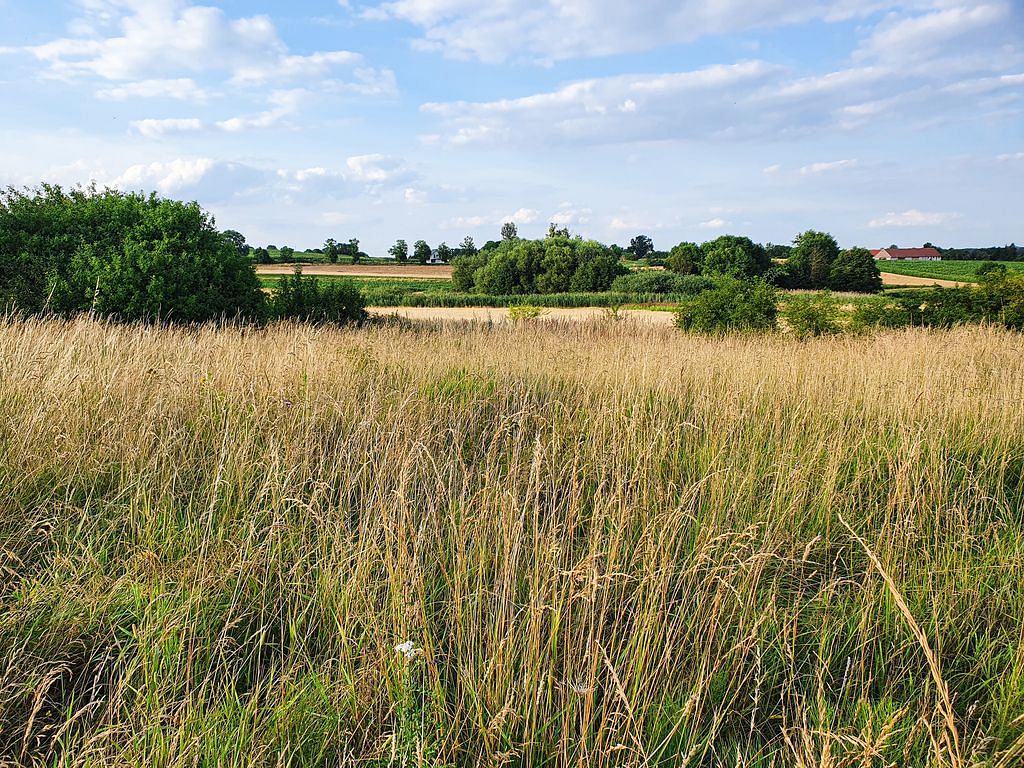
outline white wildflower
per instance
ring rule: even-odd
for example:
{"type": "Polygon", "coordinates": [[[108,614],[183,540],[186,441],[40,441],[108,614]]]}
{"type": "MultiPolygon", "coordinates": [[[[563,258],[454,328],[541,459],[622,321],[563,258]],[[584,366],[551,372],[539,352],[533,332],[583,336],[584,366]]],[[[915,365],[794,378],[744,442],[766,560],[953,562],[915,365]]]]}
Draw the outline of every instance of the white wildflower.
{"type": "Polygon", "coordinates": [[[423,654],[423,649],[415,647],[413,641],[409,640],[395,646],[395,651],[403,656],[408,660],[414,659],[418,656],[423,654]]]}

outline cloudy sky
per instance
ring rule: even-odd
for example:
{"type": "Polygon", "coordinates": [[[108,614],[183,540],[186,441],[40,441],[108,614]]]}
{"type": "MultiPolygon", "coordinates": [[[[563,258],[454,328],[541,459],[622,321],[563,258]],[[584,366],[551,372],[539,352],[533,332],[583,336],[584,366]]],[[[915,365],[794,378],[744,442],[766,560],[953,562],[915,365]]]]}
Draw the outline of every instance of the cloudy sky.
{"type": "Polygon", "coordinates": [[[845,245],[985,245],[1024,240],[1024,3],[1019,0],[407,0],[197,0],[0,0],[0,184],[97,183],[198,201],[215,213],[220,227],[240,229],[254,243],[314,247],[328,237],[359,237],[368,252],[382,255],[397,237],[455,244],[469,233],[479,242],[496,237],[502,220],[515,220],[523,235],[541,235],[550,220],[609,243],[648,233],[659,248],[729,232],[784,243],[804,228],[828,229],[845,245]]]}

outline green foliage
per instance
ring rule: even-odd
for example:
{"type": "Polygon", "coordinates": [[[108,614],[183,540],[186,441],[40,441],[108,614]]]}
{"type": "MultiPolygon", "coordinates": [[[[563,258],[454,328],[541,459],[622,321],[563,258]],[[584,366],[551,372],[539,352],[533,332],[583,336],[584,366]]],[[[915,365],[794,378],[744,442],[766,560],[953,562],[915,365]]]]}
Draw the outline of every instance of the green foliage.
{"type": "Polygon", "coordinates": [[[703,258],[700,246],[691,242],[682,242],[673,247],[670,251],[666,261],[668,268],[677,273],[683,275],[697,274],[701,269],[703,258]]]}
{"type": "Polygon", "coordinates": [[[882,279],[876,260],[868,250],[863,248],[853,248],[841,252],[832,263],[829,270],[828,285],[832,290],[868,293],[878,293],[882,288],[882,279]]]}
{"type": "Polygon", "coordinates": [[[240,257],[249,255],[249,247],[244,236],[240,233],[234,230],[226,230],[221,233],[223,238],[233,246],[240,257]]]}
{"type": "Polygon", "coordinates": [[[702,262],[702,273],[706,275],[722,275],[737,278],[749,278],[761,275],[769,268],[770,262],[763,246],[752,242],[749,238],[730,235],[724,235],[701,246],[702,262]]]}
{"type": "Polygon", "coordinates": [[[840,309],[837,300],[827,291],[814,294],[796,294],[787,298],[782,314],[786,323],[797,336],[803,338],[835,334],[840,332],[841,328],[839,323],[840,309]]]}
{"type": "Polygon", "coordinates": [[[324,255],[329,263],[335,263],[337,262],[341,252],[341,247],[337,241],[333,238],[328,238],[325,242],[323,248],[324,255]]]}
{"type": "Polygon", "coordinates": [[[716,285],[715,281],[709,278],[690,274],[676,274],[672,272],[651,270],[631,273],[617,277],[611,285],[611,290],[620,293],[655,294],[696,295],[706,290],[713,289],[716,285]]]}
{"type": "Polygon", "coordinates": [[[266,304],[250,260],[240,252],[237,242],[217,231],[210,216],[197,205],[94,188],[65,191],[59,187],[45,185],[35,190],[19,191],[12,188],[0,193],[0,303],[31,313],[45,310],[65,314],[90,310],[101,316],[127,320],[198,322],[219,318],[261,318],[266,304]]]}
{"type": "Polygon", "coordinates": [[[404,239],[398,239],[396,243],[389,248],[389,254],[394,257],[396,261],[404,263],[408,260],[409,252],[408,245],[404,239]]]}
{"type": "Polygon", "coordinates": [[[1024,274],[1024,262],[1016,261],[989,262],[966,260],[945,260],[941,261],[922,262],[880,261],[877,265],[883,273],[962,282],[980,282],[983,276],[983,271],[994,268],[990,265],[1007,269],[1008,273],[1024,274]]]}
{"type": "Polygon", "coordinates": [[[835,239],[830,234],[811,230],[799,234],[794,241],[792,250],[783,270],[780,281],[784,287],[819,289],[829,287],[832,266],[839,255],[839,248],[835,239]]]}
{"type": "Polygon", "coordinates": [[[509,317],[511,321],[516,322],[530,321],[538,319],[547,313],[546,309],[539,306],[527,304],[518,304],[509,307],[509,317]]]}
{"type": "Polygon", "coordinates": [[[426,264],[431,255],[431,248],[423,239],[415,241],[413,249],[413,256],[416,261],[421,264],[426,264]]]}
{"type": "Polygon", "coordinates": [[[603,291],[608,289],[616,277],[625,272],[618,260],[608,249],[596,242],[559,235],[542,240],[505,239],[496,247],[456,258],[453,280],[458,290],[469,290],[488,295],[603,291]]]}
{"type": "Polygon", "coordinates": [[[286,262],[290,262],[294,258],[295,252],[293,248],[286,246],[282,246],[279,250],[279,257],[281,261],[286,262]]]}
{"type": "Polygon", "coordinates": [[[253,249],[252,257],[256,264],[269,264],[274,262],[268,249],[261,247],[253,249]]]}
{"type": "Polygon", "coordinates": [[[362,322],[366,317],[364,297],[350,281],[336,280],[322,282],[314,277],[303,276],[301,266],[297,265],[292,275],[281,280],[274,291],[270,302],[271,314],[275,319],[292,319],[314,323],[327,322],[343,324],[362,322]]]}
{"type": "Polygon", "coordinates": [[[855,331],[900,328],[910,325],[912,321],[911,313],[902,303],[886,296],[878,296],[868,301],[857,303],[850,324],[850,329],[855,331]]]}
{"type": "Polygon", "coordinates": [[[719,334],[732,331],[767,331],[775,329],[777,317],[777,301],[775,289],[764,280],[748,281],[725,277],[717,288],[705,292],[682,304],[676,313],[676,326],[683,331],[710,334],[719,334]]]}
{"type": "Polygon", "coordinates": [[[632,238],[628,251],[632,254],[634,259],[642,260],[648,257],[654,250],[653,242],[649,236],[640,234],[632,238]]]}
{"type": "Polygon", "coordinates": [[[444,263],[449,263],[452,259],[454,255],[454,252],[444,241],[437,246],[437,257],[444,263]]]}
{"type": "Polygon", "coordinates": [[[518,238],[518,230],[516,225],[513,221],[509,221],[502,224],[501,230],[500,232],[502,240],[514,240],[518,238]]]}

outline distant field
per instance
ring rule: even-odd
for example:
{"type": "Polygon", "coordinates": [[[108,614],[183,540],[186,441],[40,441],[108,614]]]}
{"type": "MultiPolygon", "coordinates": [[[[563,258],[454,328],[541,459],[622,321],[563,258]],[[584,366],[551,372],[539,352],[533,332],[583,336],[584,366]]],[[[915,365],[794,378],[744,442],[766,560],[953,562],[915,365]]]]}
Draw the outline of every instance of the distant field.
{"type": "MultiPolygon", "coordinates": [[[[380,263],[352,265],[353,264],[326,264],[304,265],[303,273],[307,275],[320,276],[378,277],[424,278],[447,279],[451,277],[453,269],[450,265],[435,265],[431,266],[418,264],[380,263]]],[[[259,275],[286,275],[292,273],[295,264],[279,264],[257,265],[256,270],[259,275]]]]}
{"type": "MultiPolygon", "coordinates": [[[[880,270],[884,273],[906,276],[963,282],[978,282],[977,269],[986,262],[971,260],[945,260],[936,262],[899,262],[881,261],[877,262],[880,270]]],[[[1012,271],[1024,273],[1024,262],[998,262],[1012,271]]]]}

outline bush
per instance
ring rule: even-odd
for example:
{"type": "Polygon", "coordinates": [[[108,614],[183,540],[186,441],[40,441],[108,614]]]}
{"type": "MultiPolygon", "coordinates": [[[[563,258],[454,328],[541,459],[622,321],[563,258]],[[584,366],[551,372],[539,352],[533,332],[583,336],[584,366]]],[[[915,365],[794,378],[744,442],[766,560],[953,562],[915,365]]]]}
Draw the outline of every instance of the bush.
{"type": "Polygon", "coordinates": [[[547,314],[548,310],[538,306],[526,304],[518,304],[509,307],[509,317],[512,322],[532,321],[538,319],[544,315],[547,314]]]}
{"type": "Polygon", "coordinates": [[[729,235],[724,235],[712,241],[703,244],[699,250],[701,260],[701,272],[706,275],[716,274],[740,278],[751,278],[762,274],[772,265],[763,246],[752,242],[749,238],[729,235]]]}
{"type": "Polygon", "coordinates": [[[224,317],[263,318],[266,303],[250,259],[215,229],[212,218],[195,203],[185,203],[110,190],[78,189],[67,192],[56,186],[45,185],[35,190],[21,191],[10,188],[0,193],[0,304],[31,313],[46,311],[67,314],[90,310],[102,316],[126,320],[158,320],[174,322],[199,322],[224,317]]]}
{"type": "Polygon", "coordinates": [[[829,270],[828,286],[834,290],[867,293],[878,293],[882,288],[882,278],[875,259],[867,249],[861,248],[853,248],[841,252],[832,264],[829,270]]]}
{"type": "Polygon", "coordinates": [[[652,270],[632,273],[617,277],[611,284],[611,291],[622,293],[666,295],[665,294],[695,295],[714,288],[716,284],[712,279],[696,275],[685,275],[664,271],[656,271],[652,270]]]}
{"type": "Polygon", "coordinates": [[[856,331],[899,328],[906,327],[912,323],[911,313],[899,302],[887,297],[878,297],[862,302],[856,306],[851,320],[850,329],[856,331]]]}
{"type": "Polygon", "coordinates": [[[271,305],[272,316],[276,319],[292,319],[306,322],[360,323],[366,319],[365,300],[360,291],[349,281],[335,280],[323,282],[314,277],[303,277],[301,266],[296,266],[293,274],[280,281],[272,294],[271,305]]]}
{"type": "Polygon", "coordinates": [[[746,281],[730,278],[723,280],[718,288],[704,292],[680,306],[676,313],[676,326],[680,329],[689,332],[716,334],[732,331],[766,331],[775,329],[777,318],[777,301],[775,289],[764,281],[746,281]]]}
{"type": "Polygon", "coordinates": [[[828,291],[814,294],[793,295],[787,298],[782,315],[787,324],[798,337],[805,338],[840,333],[839,316],[840,312],[838,303],[828,291]]]}

